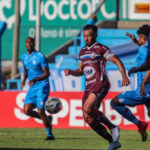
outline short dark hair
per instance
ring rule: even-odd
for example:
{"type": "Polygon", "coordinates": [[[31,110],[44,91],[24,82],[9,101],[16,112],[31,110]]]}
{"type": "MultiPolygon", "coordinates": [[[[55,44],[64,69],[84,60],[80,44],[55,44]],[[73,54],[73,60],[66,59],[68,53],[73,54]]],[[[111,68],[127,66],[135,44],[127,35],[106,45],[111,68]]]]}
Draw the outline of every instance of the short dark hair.
{"type": "Polygon", "coordinates": [[[137,34],[142,34],[148,37],[148,36],[150,32],[150,26],[147,24],[144,25],[138,28],[140,29],[137,30],[137,34]]]}
{"type": "Polygon", "coordinates": [[[32,42],[35,42],[35,39],[31,37],[27,37],[26,39],[31,39],[32,42]]]}
{"type": "Polygon", "coordinates": [[[97,27],[95,25],[89,24],[87,25],[85,25],[83,29],[83,31],[86,30],[92,29],[94,34],[97,34],[97,27]]]}

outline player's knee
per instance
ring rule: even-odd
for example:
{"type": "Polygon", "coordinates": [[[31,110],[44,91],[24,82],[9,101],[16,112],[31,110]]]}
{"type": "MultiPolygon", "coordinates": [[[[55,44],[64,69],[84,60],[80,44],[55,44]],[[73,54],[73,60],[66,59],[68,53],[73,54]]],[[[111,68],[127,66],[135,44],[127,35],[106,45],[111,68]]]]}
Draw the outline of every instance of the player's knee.
{"type": "Polygon", "coordinates": [[[85,106],[83,108],[83,112],[84,112],[89,115],[91,114],[92,110],[89,108],[85,106]]]}
{"type": "Polygon", "coordinates": [[[39,116],[45,116],[45,113],[43,109],[38,109],[38,112],[39,116]]]}
{"type": "Polygon", "coordinates": [[[25,114],[29,116],[30,114],[30,110],[28,108],[24,107],[24,109],[23,109],[25,114]]]}
{"type": "Polygon", "coordinates": [[[119,105],[118,97],[116,97],[112,99],[110,103],[113,108],[113,105],[119,105]]]}
{"type": "Polygon", "coordinates": [[[87,124],[91,124],[93,121],[93,119],[91,117],[87,116],[86,117],[85,115],[84,120],[87,124]]]}

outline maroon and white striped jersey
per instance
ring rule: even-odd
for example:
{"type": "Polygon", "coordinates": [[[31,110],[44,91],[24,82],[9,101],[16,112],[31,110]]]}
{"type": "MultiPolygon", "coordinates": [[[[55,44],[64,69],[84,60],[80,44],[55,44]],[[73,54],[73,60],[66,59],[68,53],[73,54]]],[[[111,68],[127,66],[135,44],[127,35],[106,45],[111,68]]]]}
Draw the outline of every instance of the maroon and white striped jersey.
{"type": "Polygon", "coordinates": [[[101,44],[96,42],[92,46],[88,47],[88,46],[82,48],[79,54],[79,61],[83,62],[82,63],[82,69],[84,73],[86,80],[86,90],[95,89],[99,88],[100,89],[108,84],[110,88],[110,83],[105,73],[105,68],[106,62],[108,58],[114,55],[115,54],[111,52],[109,48],[101,44]]]}

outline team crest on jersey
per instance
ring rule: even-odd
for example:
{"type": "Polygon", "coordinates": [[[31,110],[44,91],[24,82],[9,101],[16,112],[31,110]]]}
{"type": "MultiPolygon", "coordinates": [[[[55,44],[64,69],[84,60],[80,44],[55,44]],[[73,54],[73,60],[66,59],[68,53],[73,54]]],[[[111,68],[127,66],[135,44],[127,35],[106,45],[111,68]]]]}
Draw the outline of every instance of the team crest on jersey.
{"type": "Polygon", "coordinates": [[[95,52],[92,52],[90,55],[91,58],[95,58],[95,54],[96,56],[95,52]]]}
{"type": "Polygon", "coordinates": [[[36,64],[36,62],[37,61],[33,60],[33,64],[36,64]]]}

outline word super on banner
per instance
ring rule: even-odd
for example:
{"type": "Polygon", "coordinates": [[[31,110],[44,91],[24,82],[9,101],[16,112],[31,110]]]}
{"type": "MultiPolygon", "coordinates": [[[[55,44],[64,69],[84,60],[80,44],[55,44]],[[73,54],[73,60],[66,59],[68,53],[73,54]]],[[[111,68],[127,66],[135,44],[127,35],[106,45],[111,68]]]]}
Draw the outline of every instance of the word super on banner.
{"type": "MultiPolygon", "coordinates": [[[[26,92],[10,91],[0,91],[0,128],[12,128],[16,127],[23,128],[34,128],[38,127],[42,128],[44,127],[41,120],[32,118],[24,114],[23,109],[23,105],[24,99],[26,95],[26,92]]],[[[53,121],[52,123],[54,128],[75,128],[88,129],[89,127],[84,121],[82,111],[82,100],[83,92],[51,92],[50,97],[58,97],[62,102],[63,107],[61,111],[53,116],[53,121]]],[[[122,129],[136,130],[137,128],[134,124],[128,121],[119,115],[115,110],[111,108],[110,104],[110,100],[114,97],[120,93],[117,92],[109,92],[108,94],[103,101],[100,109],[113,123],[117,125],[122,129]]],[[[130,108],[134,115],[140,119],[141,120],[150,123],[150,119],[147,115],[147,111],[144,105],[140,105],[142,106],[137,106],[133,108],[130,108]]]]}

